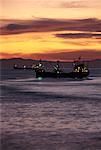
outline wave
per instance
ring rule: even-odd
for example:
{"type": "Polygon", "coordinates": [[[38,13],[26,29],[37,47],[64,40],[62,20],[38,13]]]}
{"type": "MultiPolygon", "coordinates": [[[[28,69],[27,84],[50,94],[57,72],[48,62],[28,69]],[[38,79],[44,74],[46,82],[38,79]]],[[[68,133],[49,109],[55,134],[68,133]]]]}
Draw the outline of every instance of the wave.
{"type": "Polygon", "coordinates": [[[19,79],[10,80],[2,81],[1,84],[2,87],[6,87],[6,90],[13,89],[14,92],[14,88],[16,92],[31,94],[30,93],[35,95],[36,92],[38,96],[38,94],[41,95],[57,96],[64,97],[78,97],[85,98],[100,99],[101,97],[100,91],[101,87],[101,77],[94,77],[87,80],[75,80],[57,79],[47,79],[39,80],[35,78],[19,79]]]}

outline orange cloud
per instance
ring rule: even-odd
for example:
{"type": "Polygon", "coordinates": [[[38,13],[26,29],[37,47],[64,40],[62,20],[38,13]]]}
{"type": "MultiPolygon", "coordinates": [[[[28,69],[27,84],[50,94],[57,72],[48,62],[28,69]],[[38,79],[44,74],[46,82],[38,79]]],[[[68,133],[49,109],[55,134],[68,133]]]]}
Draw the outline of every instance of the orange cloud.
{"type": "Polygon", "coordinates": [[[87,4],[87,2],[85,1],[75,1],[67,2],[65,1],[61,3],[60,6],[60,7],[65,8],[83,8],[88,7],[87,4]]]}
{"type": "Polygon", "coordinates": [[[101,1],[99,0],[94,0],[90,1],[86,0],[79,0],[73,1],[75,0],[67,1],[63,1],[65,0],[61,1],[60,6],[60,8],[100,8],[101,6],[101,1]]]}

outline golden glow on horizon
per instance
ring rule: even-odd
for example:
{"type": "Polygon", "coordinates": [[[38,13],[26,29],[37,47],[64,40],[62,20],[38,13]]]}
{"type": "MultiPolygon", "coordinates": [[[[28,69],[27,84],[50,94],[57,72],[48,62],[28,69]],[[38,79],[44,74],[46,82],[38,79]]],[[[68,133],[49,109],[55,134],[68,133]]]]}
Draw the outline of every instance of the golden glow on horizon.
{"type": "Polygon", "coordinates": [[[15,35],[6,35],[2,36],[2,38],[0,42],[2,43],[2,48],[1,46],[0,51],[2,51],[6,53],[21,53],[25,54],[36,53],[41,53],[60,52],[64,52],[68,51],[68,52],[77,50],[78,51],[82,50],[80,49],[90,50],[95,49],[99,51],[101,51],[101,41],[98,42],[98,40],[89,38],[75,39],[63,39],[55,37],[54,35],[56,32],[47,33],[30,33],[15,35]]]}

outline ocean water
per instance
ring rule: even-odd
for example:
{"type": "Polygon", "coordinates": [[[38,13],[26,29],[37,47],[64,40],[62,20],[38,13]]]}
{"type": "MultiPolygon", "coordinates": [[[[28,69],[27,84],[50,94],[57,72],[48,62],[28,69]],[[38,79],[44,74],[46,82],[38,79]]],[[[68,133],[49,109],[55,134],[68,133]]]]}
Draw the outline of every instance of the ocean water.
{"type": "Polygon", "coordinates": [[[1,83],[0,81],[1,88],[1,92],[0,96],[1,102],[0,133],[1,149],[4,150],[101,150],[101,69],[91,69],[89,78],[86,80],[59,79],[46,79],[40,80],[36,79],[34,71],[20,70],[2,70],[1,75],[1,83]]]}

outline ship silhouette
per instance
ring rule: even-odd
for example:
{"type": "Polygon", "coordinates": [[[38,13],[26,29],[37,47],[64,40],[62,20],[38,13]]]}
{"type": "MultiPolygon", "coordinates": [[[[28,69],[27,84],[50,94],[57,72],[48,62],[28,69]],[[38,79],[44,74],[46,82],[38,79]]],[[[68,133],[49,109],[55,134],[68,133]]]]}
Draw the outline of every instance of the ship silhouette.
{"type": "Polygon", "coordinates": [[[81,57],[80,57],[75,61],[73,63],[73,70],[70,72],[63,72],[60,67],[59,65],[59,61],[57,61],[57,64],[53,66],[53,71],[49,71],[45,70],[45,68],[41,60],[39,62],[35,67],[34,69],[36,74],[36,78],[77,78],[81,79],[83,78],[87,78],[89,74],[89,70],[85,64],[84,62],[80,61],[81,57]]]}

